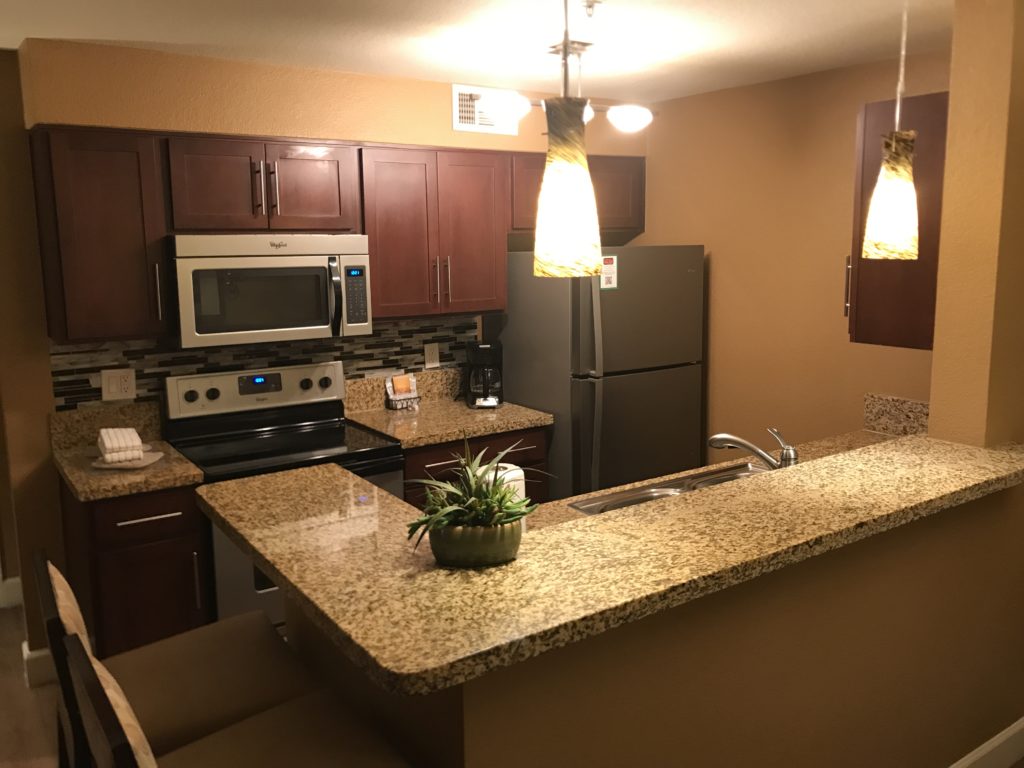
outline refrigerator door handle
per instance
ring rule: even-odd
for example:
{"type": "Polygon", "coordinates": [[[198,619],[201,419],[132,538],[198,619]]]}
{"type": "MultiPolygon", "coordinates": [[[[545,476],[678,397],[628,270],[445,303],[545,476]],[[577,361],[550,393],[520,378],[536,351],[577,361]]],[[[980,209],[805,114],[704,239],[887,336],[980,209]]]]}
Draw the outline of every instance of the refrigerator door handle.
{"type": "Polygon", "coordinates": [[[591,280],[592,301],[591,299],[594,346],[594,362],[595,368],[591,375],[604,376],[604,345],[601,312],[601,296],[599,278],[594,276],[591,280]]]}
{"type": "Polygon", "coordinates": [[[603,415],[603,396],[604,382],[601,378],[594,382],[594,397],[592,431],[591,463],[590,474],[590,491],[600,490],[601,443],[603,415]]]}

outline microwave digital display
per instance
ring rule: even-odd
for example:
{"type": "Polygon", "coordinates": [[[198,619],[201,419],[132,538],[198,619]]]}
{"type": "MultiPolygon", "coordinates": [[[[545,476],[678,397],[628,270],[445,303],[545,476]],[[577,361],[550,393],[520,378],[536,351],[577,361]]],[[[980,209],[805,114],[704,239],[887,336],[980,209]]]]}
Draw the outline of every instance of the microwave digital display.
{"type": "Polygon", "coordinates": [[[350,267],[345,270],[348,277],[362,277],[364,273],[364,269],[361,267],[350,267]]]}

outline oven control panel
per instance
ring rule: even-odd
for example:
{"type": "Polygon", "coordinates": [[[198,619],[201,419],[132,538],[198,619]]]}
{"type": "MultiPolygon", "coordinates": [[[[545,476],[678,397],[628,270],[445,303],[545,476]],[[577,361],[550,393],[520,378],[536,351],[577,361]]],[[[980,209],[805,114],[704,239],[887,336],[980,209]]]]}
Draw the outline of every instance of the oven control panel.
{"type": "Polygon", "coordinates": [[[345,391],[342,361],[333,361],[328,363],[169,377],[167,381],[167,396],[168,418],[173,419],[246,411],[305,403],[343,399],[345,391]]]}

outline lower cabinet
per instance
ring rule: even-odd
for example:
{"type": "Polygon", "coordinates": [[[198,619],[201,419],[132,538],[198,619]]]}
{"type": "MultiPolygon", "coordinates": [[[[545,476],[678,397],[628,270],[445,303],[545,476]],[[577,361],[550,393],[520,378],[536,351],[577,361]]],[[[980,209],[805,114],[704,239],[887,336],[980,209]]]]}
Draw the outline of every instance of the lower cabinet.
{"type": "Polygon", "coordinates": [[[193,488],[189,487],[88,502],[79,502],[62,482],[62,511],[69,581],[81,601],[99,656],[110,656],[211,622],[215,616],[212,560],[209,523],[196,506],[193,488]]]}
{"type": "MultiPolygon", "coordinates": [[[[545,427],[471,438],[468,442],[470,451],[474,454],[486,448],[486,457],[492,457],[506,448],[510,449],[504,461],[521,467],[525,470],[526,494],[535,502],[541,503],[548,500],[547,452],[549,433],[545,427]]],[[[453,441],[447,443],[405,450],[406,502],[421,508],[425,500],[425,492],[422,485],[409,481],[431,477],[444,481],[458,463],[456,457],[464,454],[466,441],[453,441]]]]}

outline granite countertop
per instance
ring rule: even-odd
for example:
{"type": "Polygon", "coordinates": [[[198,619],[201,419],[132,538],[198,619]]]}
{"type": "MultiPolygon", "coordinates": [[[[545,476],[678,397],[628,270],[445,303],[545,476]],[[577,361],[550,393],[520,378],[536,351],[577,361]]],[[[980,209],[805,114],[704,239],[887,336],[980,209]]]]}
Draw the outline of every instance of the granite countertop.
{"type": "Polygon", "coordinates": [[[416,410],[391,410],[383,408],[347,412],[346,417],[353,421],[399,440],[404,449],[433,445],[475,437],[551,425],[555,419],[552,415],[510,403],[504,403],[496,409],[471,409],[462,401],[435,399],[422,401],[416,410]]]}
{"type": "MultiPolygon", "coordinates": [[[[461,683],[485,673],[630,622],[1024,481],[1024,448],[984,449],[915,436],[897,438],[879,437],[880,442],[742,480],[599,515],[527,530],[518,560],[502,567],[472,571],[436,568],[426,544],[415,551],[405,539],[405,525],[418,513],[409,505],[336,466],[321,466],[203,486],[198,491],[201,505],[218,525],[263,567],[350,658],[386,689],[402,693],[425,693],[461,683]]],[[[838,448],[874,438],[855,433],[837,439],[838,448]]],[[[551,507],[545,504],[537,514],[540,521],[551,507]]]]}
{"type": "Polygon", "coordinates": [[[149,442],[153,450],[163,452],[164,458],[146,468],[135,470],[118,470],[98,469],[90,466],[99,454],[94,445],[54,449],[54,461],[58,470],[77,499],[86,502],[177,487],[197,485],[203,481],[203,473],[193,464],[166,442],[155,440],[149,442]]]}

